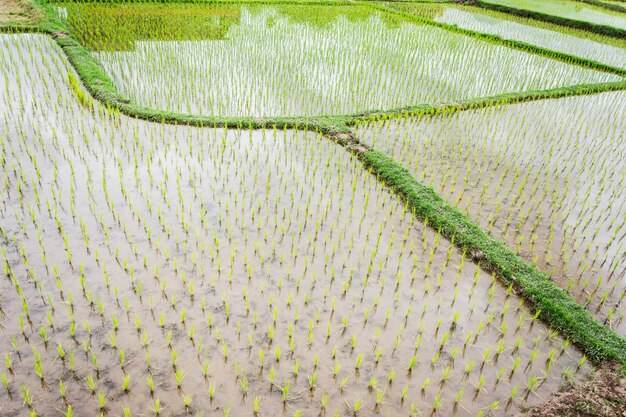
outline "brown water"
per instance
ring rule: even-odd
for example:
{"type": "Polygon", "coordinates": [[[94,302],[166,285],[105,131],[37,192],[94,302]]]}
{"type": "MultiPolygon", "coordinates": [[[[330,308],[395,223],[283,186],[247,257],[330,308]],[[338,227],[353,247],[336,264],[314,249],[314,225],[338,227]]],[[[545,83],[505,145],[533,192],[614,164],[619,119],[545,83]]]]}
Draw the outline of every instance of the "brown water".
{"type": "Polygon", "coordinates": [[[253,415],[254,398],[260,398],[260,416],[329,414],[350,415],[355,401],[363,401],[359,414],[407,415],[414,404],[416,414],[471,415],[494,408],[493,415],[513,415],[522,405],[542,402],[558,389],[564,375],[587,376],[590,366],[576,367],[582,355],[540,322],[534,322],[526,305],[429,228],[425,228],[350,155],[317,134],[293,131],[200,129],[147,123],[81,107],[69,88],[67,60],[49,38],[37,35],[0,36],[5,87],[0,104],[0,135],[3,159],[0,231],[11,278],[0,279],[0,305],[2,309],[0,353],[11,358],[12,370],[2,369],[11,387],[0,392],[0,416],[28,416],[21,386],[29,389],[38,416],[57,416],[71,404],[75,416],[97,415],[99,405],[85,383],[90,374],[106,400],[105,413],[119,417],[126,406],[132,415],[152,415],[155,399],[160,399],[165,415],[253,415]],[[42,356],[43,381],[34,372],[35,351],[42,356]],[[60,379],[68,387],[65,401],[58,392],[60,379]],[[122,391],[124,374],[130,376],[128,393],[122,391]],[[17,290],[18,285],[28,306],[28,317],[17,290]],[[58,357],[57,344],[67,353],[65,361],[58,357]],[[525,389],[534,376],[539,379],[532,390],[525,389]],[[146,378],[151,376],[155,387],[151,395],[146,378]],[[185,409],[184,396],[191,396],[190,408],[185,409]],[[176,371],[185,375],[177,388],[176,371]],[[516,386],[519,391],[511,402],[507,400],[516,386]],[[43,328],[49,339],[45,344],[39,330],[43,328]]]}
{"type": "Polygon", "coordinates": [[[431,185],[437,192],[479,224],[548,274],[593,314],[622,334],[626,334],[625,311],[626,275],[625,250],[626,194],[622,191],[626,185],[626,115],[624,105],[626,92],[615,92],[506,106],[458,113],[453,115],[394,121],[359,127],[359,134],[365,142],[387,152],[411,169],[418,180],[431,185]]]}

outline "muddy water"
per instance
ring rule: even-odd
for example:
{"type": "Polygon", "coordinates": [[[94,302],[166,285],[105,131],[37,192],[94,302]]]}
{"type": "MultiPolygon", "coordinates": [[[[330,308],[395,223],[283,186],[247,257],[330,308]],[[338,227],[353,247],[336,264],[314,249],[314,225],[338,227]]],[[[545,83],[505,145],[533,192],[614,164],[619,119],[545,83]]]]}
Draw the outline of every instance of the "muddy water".
{"type": "Polygon", "coordinates": [[[530,262],[534,262],[598,318],[612,326],[622,334],[626,334],[624,295],[626,290],[625,244],[626,196],[622,191],[626,184],[625,146],[626,116],[623,105],[626,96],[622,91],[589,96],[514,105],[460,113],[448,116],[397,121],[360,128],[360,135],[367,142],[388,152],[411,169],[418,179],[431,186],[451,203],[460,208],[485,229],[503,240],[530,262]]]}
{"type": "Polygon", "coordinates": [[[100,408],[86,381],[91,377],[106,401],[103,412],[118,417],[126,406],[131,415],[152,415],[158,398],[165,415],[253,415],[255,398],[260,401],[260,415],[351,415],[356,400],[363,404],[358,415],[404,415],[409,414],[472,415],[493,409],[493,415],[513,415],[523,404],[534,404],[549,397],[569,374],[581,379],[591,370],[586,363],[577,368],[582,355],[540,322],[534,322],[527,306],[431,230],[414,221],[412,215],[348,154],[316,134],[291,131],[198,129],[147,123],[79,106],[68,85],[68,65],[59,49],[46,36],[0,36],[5,84],[0,102],[0,133],[3,159],[0,219],[3,254],[9,273],[0,280],[1,327],[0,354],[10,357],[11,371],[3,367],[10,389],[0,391],[0,416],[28,416],[23,389],[30,393],[37,416],[57,416],[71,404],[75,416],[96,415],[100,408]],[[35,373],[35,355],[42,357],[43,381],[35,373]],[[64,400],[59,389],[60,379],[67,388],[64,400]],[[147,378],[152,377],[154,389],[151,395],[147,378]],[[65,361],[60,357],[57,345],[63,346],[65,361]],[[125,374],[129,380],[127,393],[123,389],[125,374]]]}

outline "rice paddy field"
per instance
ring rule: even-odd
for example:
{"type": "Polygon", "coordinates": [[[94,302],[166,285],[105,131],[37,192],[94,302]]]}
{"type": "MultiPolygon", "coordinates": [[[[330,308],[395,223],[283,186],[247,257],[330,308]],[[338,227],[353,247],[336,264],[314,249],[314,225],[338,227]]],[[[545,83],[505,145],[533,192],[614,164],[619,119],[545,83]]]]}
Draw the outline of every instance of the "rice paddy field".
{"type": "Polygon", "coordinates": [[[626,284],[621,278],[626,275],[626,266],[623,262],[623,236],[626,219],[626,196],[621,192],[625,179],[624,153],[626,149],[626,93],[612,92],[592,96],[559,99],[557,104],[551,100],[455,113],[449,116],[427,117],[381,122],[359,128],[359,136],[372,147],[386,151],[410,169],[419,180],[429,185],[485,229],[504,240],[530,261],[549,273],[559,284],[602,320],[611,322],[622,334],[626,334],[624,321],[626,284]],[[595,110],[591,111],[581,105],[583,101],[595,110]],[[562,124],[555,124],[554,120],[570,120],[562,124]]]}
{"type": "Polygon", "coordinates": [[[591,35],[587,32],[572,30],[565,30],[561,27],[505,14],[455,5],[440,4],[404,3],[390,3],[388,7],[417,16],[430,18],[439,22],[478,32],[497,35],[503,38],[519,41],[576,56],[582,57],[605,64],[621,68],[626,68],[626,42],[600,35],[591,35]]]}
{"type": "Polygon", "coordinates": [[[626,16],[624,13],[616,12],[599,7],[572,0],[550,0],[546,1],[536,0],[483,0],[488,3],[492,3],[511,7],[519,9],[539,12],[545,14],[612,27],[620,29],[626,29],[626,16]]]}
{"type": "MultiPolygon", "coordinates": [[[[224,30],[215,30],[223,39],[202,41],[144,40],[141,34],[150,29],[140,26],[147,21],[137,20],[137,27],[117,31],[117,25],[127,23],[118,16],[178,12],[178,6],[142,5],[116,6],[111,14],[109,6],[87,5],[59,6],[59,13],[80,36],[86,46],[94,48],[93,54],[125,95],[142,105],[182,113],[266,117],[271,116],[348,114],[377,109],[397,108],[419,103],[438,103],[526,90],[541,90],[569,85],[616,81],[619,77],[541,57],[378,12],[364,6],[309,6],[305,8],[290,6],[215,6],[214,13],[202,17],[224,30]]],[[[165,32],[160,26],[170,24],[166,19],[150,21],[155,33],[165,32]]],[[[190,6],[194,8],[210,11],[212,6],[190,6]]]]}
{"type": "MultiPolygon", "coordinates": [[[[566,28],[554,37],[544,24],[501,23],[491,11],[442,4],[336,3],[32,3],[0,26],[0,124],[0,357],[0,416],[508,416],[521,414],[588,380],[609,362],[626,369],[626,196],[626,85],[621,41],[566,28]],[[538,52],[490,36],[495,34],[538,46],[538,52]]],[[[624,412],[618,384],[603,400],[608,414],[624,412]]]]}

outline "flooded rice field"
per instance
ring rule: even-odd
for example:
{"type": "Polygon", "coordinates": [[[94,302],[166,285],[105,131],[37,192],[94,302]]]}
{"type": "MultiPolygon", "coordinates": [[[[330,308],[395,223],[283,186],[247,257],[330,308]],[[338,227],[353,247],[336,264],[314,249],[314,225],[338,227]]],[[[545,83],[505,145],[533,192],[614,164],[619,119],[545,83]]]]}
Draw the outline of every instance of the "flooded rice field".
{"type": "Polygon", "coordinates": [[[626,100],[626,92],[613,92],[581,97],[574,97],[460,112],[448,115],[379,122],[359,127],[359,136],[364,142],[387,152],[411,170],[418,180],[428,184],[477,223],[541,269],[600,320],[625,336],[626,254],[626,195],[623,191],[626,180],[626,113],[623,104],[626,100]]]}
{"type": "Polygon", "coordinates": [[[352,156],[317,133],[266,128],[261,130],[196,128],[148,123],[110,112],[80,95],[85,93],[62,52],[50,38],[42,35],[1,35],[0,41],[2,92],[0,96],[1,197],[0,216],[3,274],[0,284],[0,351],[3,357],[0,414],[4,416],[277,415],[512,415],[523,406],[546,400],[564,381],[586,376],[591,369],[580,352],[535,317],[525,303],[430,228],[424,226],[352,156]]]}
{"type": "Polygon", "coordinates": [[[61,17],[107,72],[119,89],[136,103],[152,108],[194,114],[230,116],[276,116],[348,114],[377,109],[389,109],[424,103],[432,104],[520,91],[548,89],[570,85],[615,81],[620,80],[618,76],[580,67],[427,25],[418,24],[396,15],[373,10],[365,6],[229,5],[184,5],[137,4],[123,5],[60,4],[58,8],[61,17]],[[176,23],[187,18],[185,25],[176,23]]]}

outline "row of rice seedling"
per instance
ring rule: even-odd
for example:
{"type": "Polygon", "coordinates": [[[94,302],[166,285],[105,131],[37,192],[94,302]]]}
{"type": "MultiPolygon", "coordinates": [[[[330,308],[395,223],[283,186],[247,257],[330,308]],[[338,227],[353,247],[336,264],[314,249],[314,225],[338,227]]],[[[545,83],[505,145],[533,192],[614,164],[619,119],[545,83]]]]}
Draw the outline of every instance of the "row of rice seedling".
{"type": "Polygon", "coordinates": [[[591,5],[569,0],[550,0],[546,1],[524,0],[480,0],[486,3],[490,3],[512,7],[518,9],[528,10],[573,20],[588,22],[593,24],[609,26],[621,29],[626,29],[626,17],[624,14],[591,5]]]}
{"type": "Polygon", "coordinates": [[[0,36],[3,61],[0,129],[1,179],[0,232],[3,242],[0,302],[4,335],[0,347],[5,364],[0,373],[2,414],[49,415],[52,409],[63,415],[290,415],[388,415],[507,415],[550,396],[562,382],[590,371],[584,357],[556,332],[543,325],[518,297],[428,226],[415,222],[412,213],[354,158],[317,134],[285,130],[205,129],[141,122],[79,101],[69,81],[68,63],[52,39],[38,35],[0,36]]]}
{"type": "MultiPolygon", "coordinates": [[[[121,91],[138,103],[150,107],[192,114],[269,116],[341,114],[427,103],[437,103],[510,92],[547,89],[574,84],[616,81],[619,77],[527,53],[430,26],[411,23],[398,17],[355,6],[342,8],[344,14],[365,14],[368,18],[351,20],[338,13],[338,7],[299,7],[299,15],[281,13],[281,7],[240,6],[240,21],[231,25],[223,40],[189,41],[136,41],[132,50],[113,51],[106,47],[92,54],[104,67],[121,91]],[[313,24],[328,12],[332,10],[332,23],[313,24]],[[307,16],[319,16],[309,20],[307,16]]],[[[81,22],[71,28],[81,39],[100,37],[100,31],[91,29],[103,26],[104,13],[88,12],[90,5],[65,8],[68,23],[81,22]],[[81,13],[82,19],[72,19],[72,13],[81,13]]],[[[85,45],[107,43],[100,38],[85,45]]],[[[134,31],[119,30],[122,37],[134,31]]],[[[123,43],[113,38],[111,44],[123,43]]],[[[123,26],[123,18],[115,23],[123,26]]],[[[167,20],[158,20],[167,26],[167,20]]]]}
{"type": "Polygon", "coordinates": [[[606,4],[613,5],[618,5],[623,7],[625,6],[624,3],[626,3],[622,0],[601,0],[600,2],[606,5],[606,4]]]}
{"type": "Polygon", "coordinates": [[[626,182],[624,161],[625,137],[624,91],[576,98],[568,98],[466,111],[442,116],[380,121],[371,125],[362,125],[357,129],[364,142],[387,152],[410,169],[418,180],[431,186],[449,202],[465,212],[485,230],[502,239],[513,249],[547,273],[562,287],[600,319],[623,334],[626,330],[624,319],[626,289],[624,255],[626,211],[626,197],[622,191],[626,182]]]}
{"type": "Polygon", "coordinates": [[[509,15],[472,8],[459,6],[394,3],[390,7],[419,16],[426,17],[439,22],[457,26],[461,28],[483,33],[498,35],[504,39],[510,39],[524,42],[557,51],[618,67],[626,68],[626,42],[602,36],[568,30],[528,19],[521,19],[509,15]]]}
{"type": "Polygon", "coordinates": [[[573,0],[575,1],[579,1],[595,6],[602,7],[606,9],[618,12],[626,13],[626,2],[619,0],[573,0]]]}
{"type": "Polygon", "coordinates": [[[181,3],[174,7],[161,3],[127,4],[109,5],[101,3],[90,7],[83,7],[70,3],[57,9],[63,21],[69,19],[68,24],[73,27],[80,27],[89,29],[74,31],[77,37],[89,50],[133,51],[137,41],[162,41],[223,40],[231,26],[239,21],[239,8],[226,4],[203,7],[197,5],[181,3]]]}

